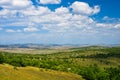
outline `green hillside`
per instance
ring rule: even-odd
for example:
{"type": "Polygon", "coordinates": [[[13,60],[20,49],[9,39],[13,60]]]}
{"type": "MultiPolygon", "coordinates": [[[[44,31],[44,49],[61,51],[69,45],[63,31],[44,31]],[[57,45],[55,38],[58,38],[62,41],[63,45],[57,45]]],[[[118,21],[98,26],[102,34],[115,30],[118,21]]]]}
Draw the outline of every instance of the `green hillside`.
{"type": "MultiPolygon", "coordinates": [[[[6,63],[17,67],[23,67],[30,66],[47,69],[58,71],[57,75],[58,73],[59,75],[59,71],[62,72],[66,72],[80,75],[81,76],[86,80],[120,80],[120,47],[105,47],[95,46],[91,46],[89,47],[71,48],[69,50],[65,51],[64,50],[60,52],[57,51],[51,54],[42,54],[31,52],[31,54],[27,54],[15,53],[9,52],[5,50],[4,51],[0,51],[0,63],[2,64],[6,63]]],[[[69,78],[64,80],[70,80],[69,78]]],[[[73,79],[71,77],[71,80],[73,80],[75,79],[73,79]]],[[[63,79],[58,78],[61,80],[63,79]]],[[[27,70],[22,70],[25,71],[27,70]]],[[[44,77],[47,78],[49,77],[44,77]]],[[[61,78],[63,78],[62,76],[61,78]]],[[[54,80],[53,78],[52,80],[54,80]]]]}
{"type": "Polygon", "coordinates": [[[74,75],[76,74],[62,72],[49,70],[36,68],[34,67],[14,67],[10,65],[6,64],[0,64],[0,80],[84,80],[78,75],[74,75]]]}

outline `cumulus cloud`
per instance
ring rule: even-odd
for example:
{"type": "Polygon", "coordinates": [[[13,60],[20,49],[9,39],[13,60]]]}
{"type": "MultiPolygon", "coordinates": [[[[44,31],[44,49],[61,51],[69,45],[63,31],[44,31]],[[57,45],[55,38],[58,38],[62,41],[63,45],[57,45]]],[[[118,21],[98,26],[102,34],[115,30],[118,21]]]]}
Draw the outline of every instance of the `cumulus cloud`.
{"type": "Polygon", "coordinates": [[[0,4],[2,8],[9,9],[21,9],[26,8],[31,5],[32,5],[32,4],[31,0],[0,0],[0,4]]]}
{"type": "Polygon", "coordinates": [[[60,4],[61,2],[61,0],[36,0],[39,2],[40,1],[41,4],[60,4]]]}
{"type": "Polygon", "coordinates": [[[58,14],[62,14],[69,13],[69,9],[65,7],[62,7],[55,9],[55,13],[58,14]]]}
{"type": "Polygon", "coordinates": [[[20,12],[25,15],[27,16],[31,16],[35,15],[36,16],[41,15],[45,14],[43,15],[50,13],[50,9],[47,8],[49,7],[44,7],[40,6],[36,8],[35,6],[32,6],[30,7],[25,10],[21,10],[20,12]]]}
{"type": "Polygon", "coordinates": [[[11,2],[12,6],[19,7],[26,7],[30,5],[31,5],[31,1],[29,0],[12,0],[12,4],[11,2]]]}
{"type": "MultiPolygon", "coordinates": [[[[0,9],[1,22],[0,24],[3,26],[17,26],[17,25],[22,27],[23,32],[39,32],[39,29],[45,30],[49,32],[70,33],[70,32],[74,33],[78,32],[76,33],[84,32],[82,33],[97,32],[95,29],[99,27],[104,28],[120,28],[118,24],[117,26],[118,23],[111,24],[105,23],[100,23],[96,22],[92,17],[91,19],[90,15],[98,14],[96,13],[100,12],[100,8],[98,5],[92,6],[94,7],[89,6],[89,4],[88,3],[76,1],[68,7],[59,7],[54,10],[56,11],[52,11],[47,7],[43,6],[39,6],[35,7],[34,4],[33,6],[31,0],[13,0],[10,2],[8,2],[12,0],[0,0],[1,7],[5,7],[1,10],[0,9]],[[72,7],[72,13],[71,11],[70,7],[71,9],[72,7]],[[3,23],[6,23],[5,24],[1,24],[3,23]],[[22,3],[21,4],[21,5],[18,4],[22,3]],[[7,4],[8,4],[10,5],[6,5],[7,4]],[[7,7],[9,6],[9,8],[7,7]],[[33,23],[35,24],[32,24],[33,23]]],[[[11,30],[7,30],[7,32],[21,32],[19,31],[11,30]]],[[[48,0],[49,1],[53,2],[59,0],[48,0]]],[[[46,1],[47,3],[47,0],[43,0],[45,1],[42,2],[46,1]]],[[[61,2],[60,0],[59,2],[61,2]]]]}
{"type": "Polygon", "coordinates": [[[100,11],[100,7],[97,5],[93,7],[90,7],[88,3],[76,1],[69,7],[72,8],[73,12],[77,14],[87,15],[91,15],[96,14],[100,11]]]}

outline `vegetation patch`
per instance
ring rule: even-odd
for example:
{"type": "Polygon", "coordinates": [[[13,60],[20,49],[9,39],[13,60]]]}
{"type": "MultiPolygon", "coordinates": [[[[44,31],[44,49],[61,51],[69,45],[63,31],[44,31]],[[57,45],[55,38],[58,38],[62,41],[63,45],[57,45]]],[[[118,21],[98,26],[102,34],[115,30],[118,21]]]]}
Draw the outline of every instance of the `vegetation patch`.
{"type": "MultiPolygon", "coordinates": [[[[0,62],[1,64],[6,63],[13,65],[15,70],[19,69],[15,67],[21,67],[32,66],[40,68],[45,68],[43,69],[49,70],[47,69],[53,70],[65,72],[74,73],[82,76],[84,79],[89,80],[119,80],[120,78],[120,47],[99,47],[101,48],[97,47],[94,46],[94,47],[75,48],[74,48],[69,51],[58,52],[50,54],[24,54],[5,52],[0,52],[0,62]]],[[[69,80],[71,79],[67,79],[65,80],[69,80]]]]}

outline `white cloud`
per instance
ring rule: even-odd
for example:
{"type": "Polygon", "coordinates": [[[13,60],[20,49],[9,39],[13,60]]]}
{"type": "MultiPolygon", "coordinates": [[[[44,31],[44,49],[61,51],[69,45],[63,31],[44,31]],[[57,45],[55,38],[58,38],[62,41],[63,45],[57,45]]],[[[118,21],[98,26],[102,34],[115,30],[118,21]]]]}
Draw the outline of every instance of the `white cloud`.
{"type": "Polygon", "coordinates": [[[74,13],[78,14],[87,15],[91,15],[96,14],[100,11],[100,7],[97,5],[93,7],[90,7],[88,3],[76,1],[69,7],[72,8],[74,13]]]}
{"type": "Polygon", "coordinates": [[[113,26],[113,24],[103,23],[97,23],[96,26],[99,27],[108,28],[112,28],[113,26]]]}
{"type": "Polygon", "coordinates": [[[91,27],[93,26],[91,25],[95,23],[93,19],[88,17],[89,16],[77,15],[72,15],[71,13],[67,13],[66,15],[66,12],[64,16],[64,14],[60,15],[59,16],[56,12],[48,15],[46,15],[42,16],[42,17],[31,18],[32,20],[38,23],[41,23],[42,27],[42,29],[49,30],[51,32],[71,32],[81,29],[89,27],[88,26],[88,24],[90,28],[91,27]],[[40,20],[38,19],[40,18],[40,20]]]}
{"type": "Polygon", "coordinates": [[[65,7],[62,7],[55,9],[55,13],[58,14],[64,14],[69,13],[69,9],[65,7]]]}
{"type": "Polygon", "coordinates": [[[49,7],[44,7],[40,6],[36,8],[37,7],[32,6],[30,7],[25,10],[21,10],[20,12],[25,15],[28,16],[30,16],[37,15],[35,16],[42,15],[44,14],[44,15],[49,13],[51,11],[47,8],[49,7]]]}
{"type": "Polygon", "coordinates": [[[0,4],[2,8],[9,9],[21,9],[29,7],[31,4],[32,6],[32,4],[31,0],[0,0],[0,4]]]}
{"type": "Polygon", "coordinates": [[[6,32],[16,32],[16,31],[11,29],[7,29],[6,32]]]}
{"type": "Polygon", "coordinates": [[[96,23],[96,27],[99,27],[108,29],[112,29],[112,28],[116,29],[120,28],[120,24],[118,23],[96,23]]]}
{"type": "Polygon", "coordinates": [[[24,11],[31,6],[33,6],[31,0],[0,0],[0,7],[1,7],[4,9],[0,10],[0,16],[7,19],[8,17],[9,21],[11,17],[12,19],[15,18],[19,13],[19,16],[23,17],[22,12],[23,11],[24,11]]]}
{"type": "Polygon", "coordinates": [[[28,28],[24,28],[24,32],[34,32],[39,31],[37,28],[33,27],[26,27],[28,28]]]}
{"type": "MultiPolygon", "coordinates": [[[[109,36],[117,36],[117,38],[119,38],[120,30],[120,19],[113,18],[109,18],[112,22],[113,23],[107,22],[108,20],[108,17],[101,22],[97,21],[90,16],[96,14],[100,11],[100,7],[97,5],[96,5],[92,7],[88,5],[90,4],[83,2],[79,2],[77,1],[68,7],[59,7],[57,8],[53,11],[50,10],[49,7],[42,6],[40,5],[36,7],[33,5],[32,4],[31,0],[22,0],[17,2],[17,0],[0,0],[0,7],[4,7],[2,8],[4,9],[0,10],[0,26],[1,26],[0,30],[13,33],[15,34],[1,35],[0,36],[1,41],[4,41],[6,38],[6,41],[11,40],[12,42],[21,41],[19,40],[27,42],[29,41],[32,42],[38,41],[39,42],[41,38],[42,43],[43,42],[48,43],[55,42],[60,43],[58,42],[63,42],[70,43],[68,42],[74,43],[72,42],[78,43],[82,41],[86,43],[85,39],[86,40],[91,42],[92,41],[97,41],[93,39],[95,39],[105,36],[104,38],[105,38],[109,36]],[[71,10],[72,7],[72,12],[71,10]],[[19,33],[16,32],[21,32],[19,33]],[[13,37],[12,39],[10,38],[13,37]],[[91,37],[92,35],[92,39],[91,37]]],[[[54,0],[51,0],[51,2],[45,2],[48,1],[47,0],[42,1],[45,3],[42,4],[56,4],[56,2],[52,2],[54,0]]],[[[100,41],[102,42],[102,37],[100,41]]]]}
{"type": "Polygon", "coordinates": [[[12,6],[19,7],[24,7],[24,8],[30,5],[31,5],[31,1],[29,0],[12,0],[12,6]]]}
{"type": "Polygon", "coordinates": [[[0,0],[0,5],[4,5],[10,3],[10,0],[0,0]]]}
{"type": "Polygon", "coordinates": [[[120,24],[117,24],[113,27],[117,28],[120,28],[120,24]]]}
{"type": "Polygon", "coordinates": [[[104,16],[102,20],[104,20],[104,22],[115,23],[120,23],[120,18],[113,18],[106,16],[104,16]]]}
{"type": "Polygon", "coordinates": [[[39,0],[41,4],[60,4],[61,2],[61,0],[39,0]]]}
{"type": "Polygon", "coordinates": [[[96,14],[100,12],[100,8],[97,4],[95,7],[94,5],[93,12],[92,14],[96,14]]]}
{"type": "Polygon", "coordinates": [[[36,24],[30,21],[25,23],[27,24],[25,28],[23,28],[23,31],[26,32],[36,32],[40,30],[37,28],[36,29],[36,24]]]}
{"type": "MultiPolygon", "coordinates": [[[[83,2],[79,2],[77,1],[73,3],[70,7],[71,8],[64,7],[60,7],[56,9],[54,10],[56,11],[51,11],[48,7],[40,6],[34,7],[36,6],[32,5],[30,0],[24,0],[23,3],[24,1],[26,2],[22,4],[22,2],[20,1],[22,5],[19,5],[17,6],[18,3],[17,2],[9,3],[9,5],[5,5],[5,6],[9,6],[11,8],[6,8],[0,11],[0,13],[1,17],[6,16],[7,16],[7,18],[3,18],[3,20],[1,19],[0,21],[4,23],[3,25],[1,22],[2,26],[15,26],[19,28],[18,26],[20,26],[23,31],[11,30],[7,30],[7,32],[36,32],[40,30],[38,29],[47,30],[48,32],[68,33],[73,33],[73,34],[77,33],[81,34],[90,33],[94,33],[98,31],[95,29],[99,27],[108,29],[111,28],[119,28],[119,25],[115,24],[117,23],[112,24],[104,23],[98,23],[89,16],[90,15],[97,14],[100,10],[99,6],[90,7],[87,3],[83,2]],[[74,9],[73,10],[73,12],[70,11],[70,8],[74,9]],[[27,4],[26,6],[24,5],[27,4]],[[16,9],[15,7],[16,5],[16,9]],[[24,7],[26,8],[23,8],[24,7]]],[[[0,5],[1,3],[3,7],[4,0],[3,2],[2,2],[1,0],[0,5]]],[[[6,0],[8,1],[10,0],[6,0]]]]}
{"type": "Polygon", "coordinates": [[[14,33],[15,32],[21,32],[21,30],[17,29],[19,30],[7,29],[6,28],[6,32],[14,33]]]}
{"type": "Polygon", "coordinates": [[[103,20],[107,20],[111,18],[107,17],[109,16],[105,16],[104,15],[103,20]]]}
{"type": "Polygon", "coordinates": [[[4,9],[0,11],[0,16],[3,16],[8,14],[9,12],[9,10],[5,9],[4,9]]]}

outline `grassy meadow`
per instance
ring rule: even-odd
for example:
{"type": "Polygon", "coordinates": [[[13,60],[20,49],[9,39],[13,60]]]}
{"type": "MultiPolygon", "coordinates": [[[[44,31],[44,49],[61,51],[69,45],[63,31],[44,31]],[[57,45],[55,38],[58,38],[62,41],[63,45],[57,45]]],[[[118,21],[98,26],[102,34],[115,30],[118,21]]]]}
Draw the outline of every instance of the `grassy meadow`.
{"type": "MultiPolygon", "coordinates": [[[[19,53],[17,53],[10,51],[4,49],[4,50],[2,49],[0,53],[0,63],[2,64],[6,63],[12,65],[16,68],[23,67],[24,67],[23,69],[27,67],[27,66],[31,66],[36,67],[40,69],[42,68],[46,70],[52,70],[57,71],[56,74],[53,73],[55,72],[50,72],[54,74],[51,75],[57,75],[59,76],[59,72],[64,72],[76,74],[80,76],[86,80],[120,80],[120,47],[105,47],[95,46],[91,46],[89,47],[72,48],[66,49],[59,49],[57,52],[57,49],[53,50],[55,52],[47,53],[47,51],[50,52],[50,50],[46,50],[46,54],[45,55],[45,50],[43,50],[44,51],[44,54],[35,52],[33,52],[25,54],[24,55],[24,51],[19,53]],[[23,54],[21,54],[22,52],[23,54]],[[58,74],[57,73],[58,71],[58,74]]],[[[29,74],[33,74],[35,73],[31,71],[33,70],[27,70],[31,73],[29,74]]],[[[39,78],[33,80],[43,80],[39,77],[39,78]]],[[[56,78],[53,76],[51,80],[55,80],[56,78]]],[[[38,49],[37,48],[38,52],[41,51],[43,51],[38,49]]],[[[21,70],[21,68],[20,69],[20,71],[27,71],[25,70],[21,70]]],[[[70,80],[70,79],[66,78],[65,80],[70,80]]],[[[56,79],[59,80],[63,80],[65,79],[56,79]]],[[[61,76],[61,78],[64,78],[64,76],[61,76]]],[[[41,73],[38,70],[39,74],[41,73]]],[[[75,79],[76,80],[81,80],[79,79],[75,79]]],[[[7,80],[5,79],[3,78],[3,80],[7,80]]],[[[46,79],[42,79],[44,80],[48,80],[46,79]]],[[[75,80],[73,79],[71,79],[71,80],[75,80]]],[[[28,80],[30,79],[25,79],[28,80]]],[[[1,70],[0,72],[1,74],[1,70]]],[[[13,75],[15,75],[14,73],[13,75]]],[[[73,75],[72,77],[74,77],[73,75]]],[[[46,75],[47,77],[47,74],[46,75]]]]}
{"type": "Polygon", "coordinates": [[[0,64],[0,79],[3,80],[83,80],[80,76],[75,74],[62,72],[58,71],[48,70],[40,68],[32,67],[27,66],[29,67],[17,67],[17,68],[13,66],[6,64],[0,64]]]}

